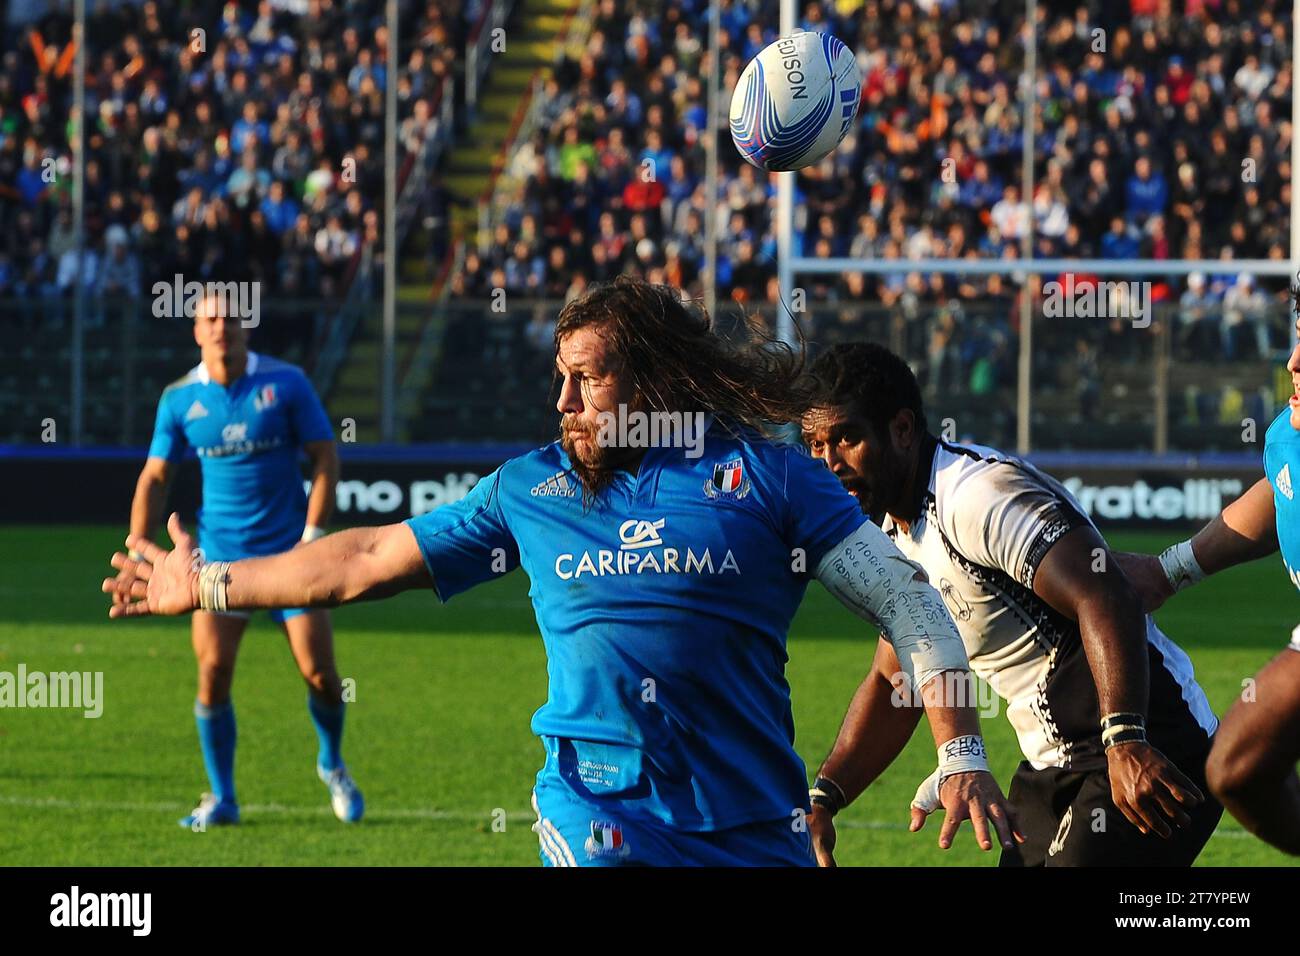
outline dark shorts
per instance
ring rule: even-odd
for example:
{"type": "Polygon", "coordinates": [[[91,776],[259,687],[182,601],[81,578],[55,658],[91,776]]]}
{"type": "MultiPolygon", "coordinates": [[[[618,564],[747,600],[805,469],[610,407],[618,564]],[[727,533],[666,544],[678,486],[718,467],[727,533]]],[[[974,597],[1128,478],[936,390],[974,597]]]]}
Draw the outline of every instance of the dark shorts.
{"type": "Polygon", "coordinates": [[[1008,795],[1028,842],[1002,854],[1000,865],[1012,867],[1104,866],[1119,867],[1184,867],[1192,864],[1216,828],[1224,808],[1211,796],[1205,780],[1205,758],[1209,750],[1191,759],[1172,758],[1179,770],[1199,788],[1206,800],[1189,813],[1193,822],[1185,829],[1175,829],[1168,839],[1141,833],[1113,803],[1107,770],[1074,771],[1057,768],[1033,769],[1029,762],[1022,762],[1013,777],[1008,795]]]}

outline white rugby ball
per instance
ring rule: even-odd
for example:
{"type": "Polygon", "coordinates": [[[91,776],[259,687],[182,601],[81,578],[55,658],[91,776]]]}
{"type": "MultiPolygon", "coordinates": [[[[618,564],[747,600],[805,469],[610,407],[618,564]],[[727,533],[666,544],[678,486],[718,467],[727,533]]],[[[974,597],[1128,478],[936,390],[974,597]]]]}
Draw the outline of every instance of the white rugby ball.
{"type": "Polygon", "coordinates": [[[796,170],[817,163],[838,146],[848,132],[857,113],[862,78],[852,51],[834,35],[800,31],[769,44],[746,66],[733,93],[730,108],[731,136],[743,159],[767,171],[796,170]]]}

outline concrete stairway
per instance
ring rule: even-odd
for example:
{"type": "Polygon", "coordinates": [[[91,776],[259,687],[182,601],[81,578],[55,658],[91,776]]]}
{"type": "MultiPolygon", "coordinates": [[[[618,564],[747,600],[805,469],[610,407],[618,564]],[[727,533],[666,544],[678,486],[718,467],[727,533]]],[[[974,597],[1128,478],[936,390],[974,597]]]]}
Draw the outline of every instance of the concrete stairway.
{"type": "MultiPolygon", "coordinates": [[[[505,51],[495,54],[479,96],[477,110],[465,132],[445,155],[441,173],[442,182],[467,205],[453,208],[453,238],[472,239],[477,222],[477,203],[490,187],[493,173],[505,160],[503,153],[536,73],[549,69],[572,13],[580,6],[579,0],[520,0],[506,28],[505,51]]],[[[358,443],[380,440],[380,367],[382,351],[382,304],[377,299],[358,327],[327,403],[332,421],[354,418],[358,443]]],[[[428,238],[417,221],[403,246],[398,266],[397,350],[396,363],[399,375],[407,366],[432,308],[428,269],[428,238]]],[[[404,430],[399,421],[399,439],[404,430]]]]}

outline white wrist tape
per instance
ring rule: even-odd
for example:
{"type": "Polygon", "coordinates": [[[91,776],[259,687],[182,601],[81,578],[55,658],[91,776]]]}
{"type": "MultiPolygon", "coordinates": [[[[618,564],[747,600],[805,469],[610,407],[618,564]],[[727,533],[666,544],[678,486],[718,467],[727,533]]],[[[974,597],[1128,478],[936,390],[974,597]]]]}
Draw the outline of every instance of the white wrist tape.
{"type": "Polygon", "coordinates": [[[963,735],[949,740],[938,748],[939,767],[937,771],[940,787],[946,778],[959,773],[989,771],[986,749],[982,737],[975,735],[963,735]]]}
{"type": "Polygon", "coordinates": [[[215,562],[202,565],[199,572],[199,605],[202,610],[224,613],[228,608],[228,591],[230,562],[215,562]]]}
{"type": "Polygon", "coordinates": [[[1197,583],[1207,576],[1195,558],[1190,539],[1167,548],[1159,557],[1160,563],[1172,588],[1176,592],[1197,583]]]}
{"type": "Polygon", "coordinates": [[[958,773],[981,771],[988,772],[987,755],[981,736],[966,735],[951,739],[938,749],[939,766],[918,788],[911,804],[927,813],[933,812],[941,807],[940,788],[947,778],[958,773]]]}
{"type": "Polygon", "coordinates": [[[866,520],[850,535],[827,552],[816,569],[815,577],[847,608],[882,630],[882,635],[891,643],[914,692],[919,690],[933,678],[946,670],[969,671],[968,657],[960,636],[938,592],[927,581],[921,566],[907,559],[878,527],[866,520]]]}
{"type": "Polygon", "coordinates": [[[937,768],[932,774],[923,781],[917,790],[911,805],[928,813],[933,812],[941,807],[941,802],[939,797],[940,777],[940,772],[937,768]]]}
{"type": "Polygon", "coordinates": [[[301,538],[301,542],[312,542],[328,534],[325,529],[312,525],[307,525],[304,529],[301,538]]]}

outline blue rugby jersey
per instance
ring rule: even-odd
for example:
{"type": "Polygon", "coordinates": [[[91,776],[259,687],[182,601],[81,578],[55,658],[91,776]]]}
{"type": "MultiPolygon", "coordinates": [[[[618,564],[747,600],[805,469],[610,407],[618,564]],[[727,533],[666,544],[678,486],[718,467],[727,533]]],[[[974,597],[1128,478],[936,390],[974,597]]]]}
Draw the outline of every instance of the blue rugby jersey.
{"type": "Polygon", "coordinates": [[[306,502],[299,463],[301,447],[308,442],[333,439],[333,430],[315,391],[302,371],[294,365],[250,352],[245,373],[227,387],[214,382],[202,363],[162,391],[149,455],[177,463],[193,447],[201,463],[203,498],[198,517],[198,539],[206,560],[231,560],[286,551],[300,539],[306,518],[306,502]]]}
{"type": "Polygon", "coordinates": [[[565,783],[582,798],[617,801],[621,812],[642,813],[684,830],[706,831],[783,818],[808,805],[806,769],[795,751],[789,687],[784,675],[787,629],[821,557],[867,520],[830,471],[795,447],[777,446],[757,436],[735,437],[713,427],[705,435],[702,457],[689,460],[682,449],[650,448],[635,476],[623,471],[590,511],[584,512],[580,487],[558,442],[506,462],[458,502],[409,520],[441,601],[517,566],[524,568],[548,660],[549,698],[533,716],[532,731],[543,737],[565,783]]]}
{"type": "Polygon", "coordinates": [[[1264,468],[1266,476],[1273,489],[1277,535],[1282,559],[1292,583],[1300,590],[1300,503],[1296,499],[1296,492],[1300,485],[1300,432],[1293,427],[1290,420],[1291,411],[1288,406],[1274,421],[1266,432],[1264,454],[1264,468]],[[1298,468],[1291,470],[1290,464],[1296,464],[1298,468]]]}

